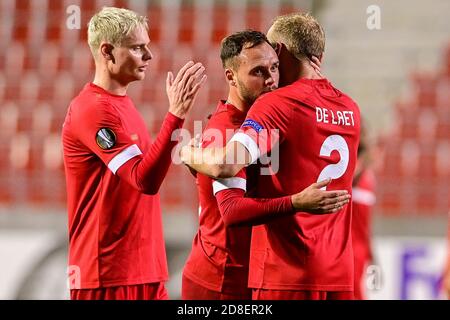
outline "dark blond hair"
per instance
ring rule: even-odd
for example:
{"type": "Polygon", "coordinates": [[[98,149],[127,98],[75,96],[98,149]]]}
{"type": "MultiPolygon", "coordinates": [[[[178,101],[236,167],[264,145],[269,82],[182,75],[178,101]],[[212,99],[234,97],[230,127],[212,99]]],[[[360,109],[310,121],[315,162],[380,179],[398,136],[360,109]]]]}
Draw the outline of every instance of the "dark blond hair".
{"type": "Polygon", "coordinates": [[[272,44],[279,42],[284,44],[287,48],[297,59],[301,60],[307,58],[311,59],[314,56],[319,57],[323,54],[325,47],[325,35],[323,29],[314,17],[307,13],[293,13],[275,18],[268,33],[268,37],[272,44]]]}

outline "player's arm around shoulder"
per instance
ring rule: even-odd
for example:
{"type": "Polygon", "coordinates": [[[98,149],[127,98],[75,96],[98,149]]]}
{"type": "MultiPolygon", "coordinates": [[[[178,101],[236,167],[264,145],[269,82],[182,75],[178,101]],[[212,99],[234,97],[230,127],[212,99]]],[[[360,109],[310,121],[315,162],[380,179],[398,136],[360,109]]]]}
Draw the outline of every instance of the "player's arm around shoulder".
{"type": "Polygon", "coordinates": [[[331,183],[331,179],[329,177],[328,179],[312,184],[300,192],[291,196],[292,207],[297,211],[307,212],[313,214],[324,214],[339,212],[343,207],[349,203],[351,197],[347,190],[340,190],[326,191],[324,188],[331,183]]]}
{"type": "Polygon", "coordinates": [[[245,147],[241,144],[237,142],[230,142],[224,147],[199,147],[195,141],[192,141],[189,145],[182,147],[180,153],[180,157],[183,163],[187,165],[190,169],[215,179],[222,179],[234,177],[237,173],[251,162],[250,155],[245,147]]]}
{"type": "MultiPolygon", "coordinates": [[[[233,177],[243,168],[255,162],[259,157],[257,141],[266,141],[267,131],[262,132],[262,139],[258,139],[258,135],[264,127],[261,123],[269,123],[269,128],[277,128],[277,122],[271,119],[271,114],[275,114],[280,112],[275,111],[276,108],[270,97],[266,99],[265,96],[271,94],[268,93],[258,99],[251,108],[249,114],[239,130],[227,144],[225,148],[195,148],[191,145],[181,148],[180,156],[183,162],[192,169],[196,171],[216,179],[221,179],[233,177]],[[274,109],[273,113],[267,112],[274,109]],[[251,115],[254,115],[254,120],[251,115]]],[[[288,122],[288,117],[286,117],[284,122],[288,122]]],[[[266,151],[267,147],[262,149],[266,151]]]]}

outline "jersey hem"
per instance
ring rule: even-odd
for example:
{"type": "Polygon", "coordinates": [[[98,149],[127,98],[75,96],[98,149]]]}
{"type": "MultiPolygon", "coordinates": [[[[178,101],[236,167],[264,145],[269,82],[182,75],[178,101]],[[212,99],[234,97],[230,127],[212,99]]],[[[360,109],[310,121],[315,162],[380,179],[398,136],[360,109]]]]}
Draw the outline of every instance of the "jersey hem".
{"type": "Polygon", "coordinates": [[[192,273],[185,271],[184,270],[183,275],[186,277],[197,284],[202,286],[210,290],[217,292],[222,292],[222,285],[216,286],[201,279],[196,276],[192,273]]]}
{"type": "Polygon", "coordinates": [[[90,282],[86,282],[81,284],[79,288],[72,288],[69,290],[86,289],[93,289],[105,287],[125,286],[130,285],[137,285],[151,283],[156,283],[165,282],[168,280],[168,276],[164,276],[164,277],[153,278],[149,278],[130,280],[120,280],[108,281],[90,282]]]}
{"type": "Polygon", "coordinates": [[[249,287],[253,289],[281,290],[290,290],[307,291],[311,290],[318,291],[353,291],[353,285],[322,285],[300,284],[279,284],[281,283],[275,284],[267,283],[261,284],[253,282],[249,282],[249,287]]]}

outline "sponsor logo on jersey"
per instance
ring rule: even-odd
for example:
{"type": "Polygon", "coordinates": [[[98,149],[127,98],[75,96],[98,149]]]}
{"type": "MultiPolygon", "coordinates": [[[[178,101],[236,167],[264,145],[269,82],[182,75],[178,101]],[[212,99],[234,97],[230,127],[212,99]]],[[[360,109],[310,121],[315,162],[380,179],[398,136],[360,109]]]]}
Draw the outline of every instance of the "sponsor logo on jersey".
{"type": "Polygon", "coordinates": [[[96,142],[99,147],[104,150],[108,150],[112,148],[116,143],[116,136],[114,132],[110,129],[108,128],[102,128],[97,132],[96,137],[96,142]]]}
{"type": "Polygon", "coordinates": [[[261,125],[257,122],[251,119],[246,119],[248,120],[245,120],[241,127],[242,128],[248,127],[252,128],[258,133],[263,129],[262,125],[261,125]]]}

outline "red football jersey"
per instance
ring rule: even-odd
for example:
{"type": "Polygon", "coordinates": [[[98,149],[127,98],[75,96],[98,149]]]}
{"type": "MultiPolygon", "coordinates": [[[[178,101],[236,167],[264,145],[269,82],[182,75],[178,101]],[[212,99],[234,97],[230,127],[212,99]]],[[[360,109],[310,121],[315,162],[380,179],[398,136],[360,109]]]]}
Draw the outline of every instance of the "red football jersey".
{"type": "MultiPolygon", "coordinates": [[[[87,84],[81,92],[72,102],[68,110],[62,133],[68,199],[69,257],[70,270],[75,271],[72,289],[81,289],[160,282],[167,280],[168,275],[161,217],[159,195],[146,195],[118,176],[123,167],[147,155],[148,148],[153,148],[145,123],[128,96],[120,96],[114,95],[93,84],[87,84]]],[[[167,118],[171,128],[179,127],[181,120],[169,114],[167,118]]],[[[133,165],[134,176],[138,170],[137,165],[133,165]]]]}
{"type": "Polygon", "coordinates": [[[366,268],[372,259],[371,242],[370,238],[371,236],[371,210],[376,201],[375,190],[375,177],[371,169],[364,169],[361,174],[356,184],[353,188],[352,195],[352,242],[354,254],[354,267],[355,273],[354,296],[357,300],[365,299],[365,291],[364,287],[365,283],[364,278],[366,268]]]}
{"type": "MultiPolygon", "coordinates": [[[[350,98],[335,88],[325,79],[318,80],[302,79],[292,84],[261,96],[251,108],[240,130],[232,139],[245,145],[253,159],[268,160],[263,157],[266,153],[271,157],[271,175],[260,175],[258,183],[258,197],[277,197],[297,193],[313,183],[329,177],[334,178],[327,190],[344,189],[351,191],[359,140],[360,124],[359,108],[350,98]],[[274,135],[266,130],[274,130],[278,133],[274,135]]],[[[279,290],[304,290],[351,291],[353,287],[353,256],[351,240],[351,206],[347,205],[340,211],[334,214],[314,215],[301,212],[253,228],[251,250],[249,277],[249,287],[279,290]]]]}
{"type": "Polygon", "coordinates": [[[353,211],[352,220],[352,241],[355,258],[361,259],[366,262],[370,261],[372,257],[370,241],[371,210],[376,201],[375,190],[375,176],[371,169],[366,169],[362,172],[357,184],[353,187],[352,196],[353,211]]]}
{"type": "MultiPolygon", "coordinates": [[[[226,179],[214,180],[202,174],[197,173],[197,183],[199,198],[199,229],[193,241],[192,248],[184,269],[184,275],[192,281],[214,291],[243,296],[249,295],[247,284],[251,233],[251,226],[225,228],[215,195],[222,190],[232,188],[246,189],[246,181],[245,170],[241,170],[236,177],[226,179]]],[[[245,114],[230,104],[220,102],[203,133],[202,138],[202,147],[223,147],[242,123],[245,118],[245,114]]]]}

